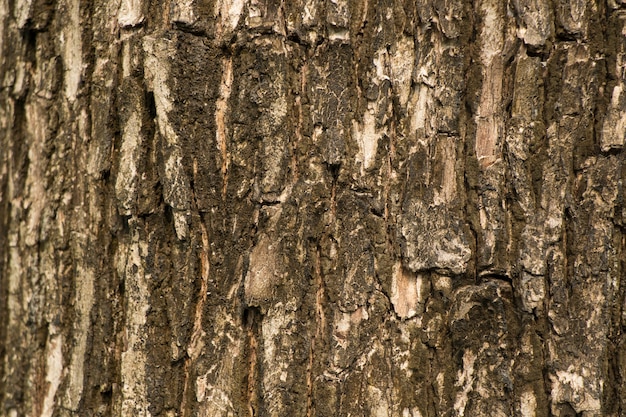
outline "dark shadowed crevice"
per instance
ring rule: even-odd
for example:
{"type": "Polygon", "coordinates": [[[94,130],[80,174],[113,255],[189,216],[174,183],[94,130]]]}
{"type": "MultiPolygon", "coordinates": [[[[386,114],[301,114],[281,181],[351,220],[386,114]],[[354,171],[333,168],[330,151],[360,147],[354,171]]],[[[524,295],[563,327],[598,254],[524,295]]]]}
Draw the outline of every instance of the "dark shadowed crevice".
{"type": "Polygon", "coordinates": [[[262,314],[260,308],[252,306],[248,306],[244,308],[242,319],[245,330],[246,339],[245,346],[247,362],[247,371],[244,378],[244,382],[243,386],[245,393],[246,402],[244,411],[248,417],[255,417],[262,416],[261,377],[261,362],[262,358],[261,337],[260,333],[261,329],[262,314]]]}

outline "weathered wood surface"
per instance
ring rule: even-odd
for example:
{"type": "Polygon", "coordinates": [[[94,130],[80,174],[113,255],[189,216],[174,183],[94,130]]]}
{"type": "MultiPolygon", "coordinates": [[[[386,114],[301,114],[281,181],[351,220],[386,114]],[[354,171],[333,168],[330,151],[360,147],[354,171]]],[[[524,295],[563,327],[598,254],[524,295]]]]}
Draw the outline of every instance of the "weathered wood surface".
{"type": "Polygon", "coordinates": [[[618,416],[626,414],[625,267],[626,3],[622,0],[334,1],[211,0],[82,2],[78,0],[0,0],[0,416],[399,416],[618,416]]]}

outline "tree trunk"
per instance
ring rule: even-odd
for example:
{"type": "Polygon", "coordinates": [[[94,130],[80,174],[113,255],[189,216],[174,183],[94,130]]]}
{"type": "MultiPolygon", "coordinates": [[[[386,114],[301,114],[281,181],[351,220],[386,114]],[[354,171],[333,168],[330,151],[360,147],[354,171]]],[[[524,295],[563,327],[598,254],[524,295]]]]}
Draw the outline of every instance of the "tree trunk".
{"type": "Polygon", "coordinates": [[[429,416],[618,416],[626,414],[625,271],[626,0],[414,0],[188,0],[158,1],[0,0],[0,416],[21,416],[320,416],[424,417],[429,416]]]}

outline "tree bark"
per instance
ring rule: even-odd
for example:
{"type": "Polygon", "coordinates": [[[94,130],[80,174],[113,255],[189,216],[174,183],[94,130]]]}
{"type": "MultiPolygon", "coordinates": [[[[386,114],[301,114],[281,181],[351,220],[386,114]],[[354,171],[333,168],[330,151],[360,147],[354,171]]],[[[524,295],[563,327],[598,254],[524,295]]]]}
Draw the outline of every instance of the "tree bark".
{"type": "Polygon", "coordinates": [[[626,2],[622,0],[477,0],[353,0],[183,0],[161,1],[0,0],[0,414],[8,416],[375,416],[379,417],[474,416],[618,416],[626,414],[625,271],[626,2]]]}

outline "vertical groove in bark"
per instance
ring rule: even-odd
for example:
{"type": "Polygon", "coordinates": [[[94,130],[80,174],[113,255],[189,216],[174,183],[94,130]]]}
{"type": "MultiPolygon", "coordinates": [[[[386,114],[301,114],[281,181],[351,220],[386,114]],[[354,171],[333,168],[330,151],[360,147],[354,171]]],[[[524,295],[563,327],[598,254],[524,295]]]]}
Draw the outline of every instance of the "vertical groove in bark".
{"type": "Polygon", "coordinates": [[[626,135],[626,3],[622,1],[483,0],[471,3],[448,0],[271,1],[267,0],[125,0],[95,4],[74,0],[0,0],[0,415],[65,415],[348,416],[619,416],[626,410],[623,306],[625,261],[624,146],[626,135]]]}

